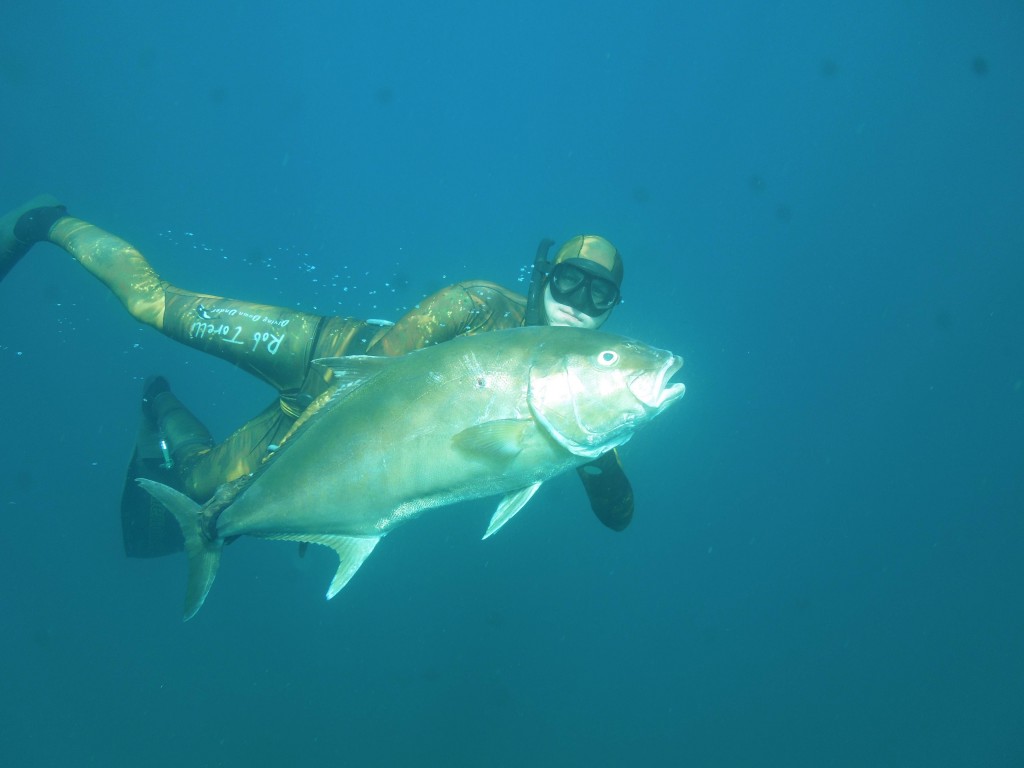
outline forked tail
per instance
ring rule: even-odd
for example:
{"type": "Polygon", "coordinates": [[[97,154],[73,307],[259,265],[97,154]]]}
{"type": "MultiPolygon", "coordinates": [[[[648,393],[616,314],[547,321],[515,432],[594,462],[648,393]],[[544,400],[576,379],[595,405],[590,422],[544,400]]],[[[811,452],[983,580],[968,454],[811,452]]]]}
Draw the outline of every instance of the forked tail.
{"type": "Polygon", "coordinates": [[[182,531],[189,570],[184,612],[185,622],[193,617],[202,606],[215,579],[220,560],[223,544],[221,540],[210,540],[203,532],[200,525],[201,506],[187,496],[168,486],[145,478],[138,478],[137,483],[172,513],[182,531]]]}

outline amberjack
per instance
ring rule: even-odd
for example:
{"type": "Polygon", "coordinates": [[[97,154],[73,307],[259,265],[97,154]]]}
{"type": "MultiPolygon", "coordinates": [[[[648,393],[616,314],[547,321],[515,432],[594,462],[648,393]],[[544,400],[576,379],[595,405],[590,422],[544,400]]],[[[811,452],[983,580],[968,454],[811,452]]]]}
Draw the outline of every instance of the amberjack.
{"type": "Polygon", "coordinates": [[[223,486],[204,507],[168,486],[144,478],[137,482],[172,512],[183,533],[190,570],[184,612],[186,621],[201,608],[215,578],[225,541],[241,536],[314,543],[334,548],[341,562],[326,594],[329,600],[346,585],[387,532],[429,510],[475,498],[502,495],[483,537],[492,536],[522,508],[544,482],[627,442],[635,432],[682,397],[686,387],[670,380],[683,364],[681,357],[636,341],[598,331],[559,327],[525,327],[465,336],[398,357],[355,356],[317,360],[334,377],[331,387],[307,409],[277,450],[252,474],[223,486]]]}

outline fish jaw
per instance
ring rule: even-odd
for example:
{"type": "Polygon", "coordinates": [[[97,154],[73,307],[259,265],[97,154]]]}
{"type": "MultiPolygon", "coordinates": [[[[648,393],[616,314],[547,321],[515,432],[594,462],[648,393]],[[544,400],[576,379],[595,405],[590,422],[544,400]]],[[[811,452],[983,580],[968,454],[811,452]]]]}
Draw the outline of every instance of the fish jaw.
{"type": "Polygon", "coordinates": [[[677,355],[672,355],[660,370],[652,373],[648,372],[643,372],[632,378],[629,382],[628,387],[633,396],[648,409],[653,411],[658,412],[682,397],[685,393],[685,386],[682,382],[670,383],[672,378],[682,367],[684,363],[683,358],[677,355]]]}

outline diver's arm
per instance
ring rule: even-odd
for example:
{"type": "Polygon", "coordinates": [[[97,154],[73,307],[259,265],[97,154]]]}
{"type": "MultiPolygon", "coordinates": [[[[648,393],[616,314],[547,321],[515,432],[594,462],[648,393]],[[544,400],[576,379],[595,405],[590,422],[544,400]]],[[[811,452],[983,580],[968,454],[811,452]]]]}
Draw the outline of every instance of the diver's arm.
{"type": "Polygon", "coordinates": [[[594,460],[577,468],[594,513],[605,526],[617,531],[622,531],[629,525],[633,515],[634,501],[632,488],[620,461],[617,451],[613,449],[594,460]]]}
{"type": "Polygon", "coordinates": [[[447,287],[426,298],[391,326],[383,330],[368,346],[366,354],[375,355],[395,356],[450,340],[471,330],[476,305],[462,283],[447,287]]]}
{"type": "Polygon", "coordinates": [[[393,326],[380,332],[370,343],[367,353],[379,355],[399,355],[461,336],[523,326],[527,299],[492,282],[472,279],[447,287],[427,298],[404,316],[393,326]]]}

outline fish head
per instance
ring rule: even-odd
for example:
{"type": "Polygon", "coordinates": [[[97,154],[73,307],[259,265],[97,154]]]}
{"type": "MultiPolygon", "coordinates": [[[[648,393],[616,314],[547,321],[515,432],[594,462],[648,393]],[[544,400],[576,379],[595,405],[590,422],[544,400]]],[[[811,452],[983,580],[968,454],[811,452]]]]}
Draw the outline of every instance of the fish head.
{"type": "Polygon", "coordinates": [[[528,399],[532,415],[554,440],[575,455],[594,458],[628,441],[637,429],[650,421],[683,396],[686,386],[671,379],[684,364],[681,357],[636,341],[597,331],[567,328],[551,328],[549,336],[535,348],[529,376],[528,399]]]}

